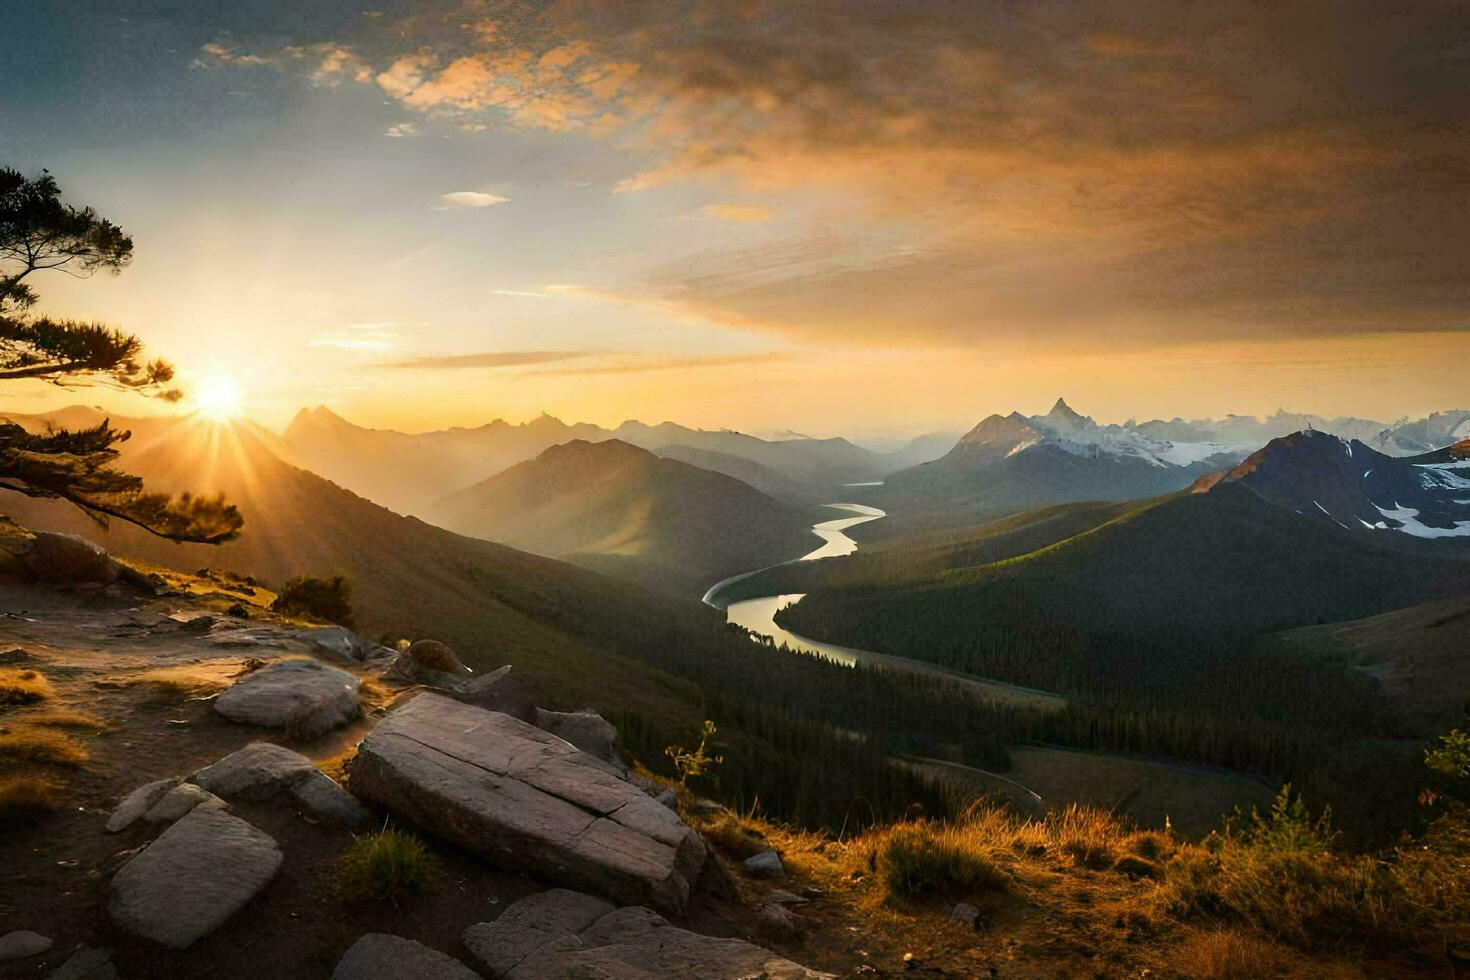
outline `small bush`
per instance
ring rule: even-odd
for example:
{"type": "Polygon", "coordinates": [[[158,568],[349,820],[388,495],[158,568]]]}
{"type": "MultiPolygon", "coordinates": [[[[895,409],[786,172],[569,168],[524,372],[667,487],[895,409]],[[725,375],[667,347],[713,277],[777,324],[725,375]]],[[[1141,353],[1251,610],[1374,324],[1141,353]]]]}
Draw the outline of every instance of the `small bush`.
{"type": "Polygon", "coordinates": [[[990,859],[967,844],[963,830],[918,823],[899,827],[892,831],[882,843],[877,854],[878,869],[890,894],[908,898],[961,895],[987,889],[1005,889],[1007,878],[990,859]]]}
{"type": "Polygon", "coordinates": [[[1163,869],[1159,864],[1146,858],[1131,854],[1125,854],[1117,859],[1113,866],[1115,871],[1137,878],[1151,878],[1156,879],[1163,877],[1163,869]]]}
{"type": "Polygon", "coordinates": [[[6,821],[31,818],[58,809],[61,801],[61,785],[51,780],[30,776],[0,778],[0,820],[6,821]]]}
{"type": "Polygon", "coordinates": [[[1181,952],[1181,965],[1188,976],[1206,980],[1265,980],[1281,976],[1286,958],[1278,947],[1253,935],[1236,931],[1217,930],[1203,934],[1186,945],[1181,952]]]}
{"type": "Polygon", "coordinates": [[[351,601],[352,591],[351,583],[340,574],[329,579],[307,576],[296,576],[287,581],[269,607],[274,611],[286,615],[319,620],[352,627],[351,601]]]}
{"type": "Polygon", "coordinates": [[[1165,859],[1175,851],[1175,846],[1168,835],[1154,831],[1141,831],[1130,836],[1126,842],[1125,849],[1129,854],[1154,862],[1165,859]]]}
{"type": "Polygon", "coordinates": [[[417,836],[394,828],[386,827],[378,832],[354,836],[339,856],[338,879],[342,895],[349,901],[390,902],[396,905],[399,898],[413,894],[421,894],[429,891],[441,874],[440,861],[417,836]]]}
{"type": "Polygon", "coordinates": [[[0,668],[0,704],[25,704],[38,702],[50,696],[49,684],[44,676],[37,670],[0,668]]]}
{"type": "Polygon", "coordinates": [[[87,761],[89,754],[86,749],[59,733],[25,728],[0,731],[0,759],[46,765],[79,766],[87,761]]]}

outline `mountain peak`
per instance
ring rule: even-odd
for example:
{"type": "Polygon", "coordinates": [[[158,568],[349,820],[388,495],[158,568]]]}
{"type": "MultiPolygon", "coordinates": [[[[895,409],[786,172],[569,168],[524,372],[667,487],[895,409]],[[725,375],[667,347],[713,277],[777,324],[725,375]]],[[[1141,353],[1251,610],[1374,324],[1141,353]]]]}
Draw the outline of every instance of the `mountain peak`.
{"type": "Polygon", "coordinates": [[[1067,404],[1064,398],[1059,397],[1045,418],[1054,422],[1062,421],[1076,423],[1084,421],[1084,417],[1067,404]]]}

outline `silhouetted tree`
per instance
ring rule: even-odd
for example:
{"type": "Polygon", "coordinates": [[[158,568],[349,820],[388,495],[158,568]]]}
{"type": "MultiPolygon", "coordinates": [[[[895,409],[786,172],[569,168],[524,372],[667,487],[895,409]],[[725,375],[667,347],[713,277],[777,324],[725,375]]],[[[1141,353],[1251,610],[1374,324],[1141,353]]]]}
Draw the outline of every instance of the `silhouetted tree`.
{"type": "MultiPolygon", "coordinates": [[[[32,179],[10,168],[0,168],[0,380],[36,379],[60,386],[101,385],[173,401],[180,397],[172,367],[162,360],[142,361],[142,343],[135,336],[102,324],[31,316],[38,297],[28,280],[35,272],[58,271],[83,279],[101,270],[117,273],[131,261],[134,243],[122,229],[89,208],[77,208],[63,203],[55,180],[47,171],[32,179]]],[[[104,526],[115,517],[172,540],[216,544],[236,537],[243,522],[237,509],[220,497],[144,493],[142,479],[114,468],[119,445],[131,436],[104,421],[96,427],[75,431],[53,428],[38,434],[10,421],[0,422],[0,487],[29,497],[68,500],[104,526]]]]}

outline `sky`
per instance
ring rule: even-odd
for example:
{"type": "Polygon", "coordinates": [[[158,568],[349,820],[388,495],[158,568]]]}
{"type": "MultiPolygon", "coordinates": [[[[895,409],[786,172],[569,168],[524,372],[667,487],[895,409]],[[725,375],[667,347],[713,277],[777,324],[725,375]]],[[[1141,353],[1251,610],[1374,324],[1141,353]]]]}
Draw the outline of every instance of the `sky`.
{"type": "MultiPolygon", "coordinates": [[[[176,363],[188,391],[238,385],[248,414],[279,426],[304,405],[324,404],[358,423],[410,431],[550,414],[611,425],[628,418],[757,431],[890,435],[965,428],[992,411],[1042,412],[1059,396],[1101,420],[1295,411],[1394,419],[1467,404],[1470,344],[1470,9],[1460,2],[1007,2],[690,0],[345,2],[341,0],[27,0],[0,12],[0,165],[55,173],[68,200],[93,206],[134,235],[136,260],[118,277],[36,279],[43,312],[115,322],[176,363]]],[[[150,407],[23,382],[0,394],[0,409],[23,411],[84,400],[136,415],[150,407]]]]}

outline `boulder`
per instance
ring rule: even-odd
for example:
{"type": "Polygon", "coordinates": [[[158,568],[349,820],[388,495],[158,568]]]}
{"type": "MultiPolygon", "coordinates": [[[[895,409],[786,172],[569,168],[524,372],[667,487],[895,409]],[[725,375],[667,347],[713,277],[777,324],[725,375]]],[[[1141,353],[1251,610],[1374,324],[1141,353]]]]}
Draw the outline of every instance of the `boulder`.
{"type": "Polygon", "coordinates": [[[662,790],[654,797],[655,801],[664,806],[672,810],[677,810],[677,801],[678,803],[677,791],[671,787],[662,790]]]}
{"type": "Polygon", "coordinates": [[[831,976],[818,973],[743,940],[708,937],[673,926],[651,909],[636,907],[613,908],[593,918],[606,905],[586,896],[561,891],[534,895],[513,904],[494,922],[475,925],[465,931],[465,944],[493,977],[514,980],[569,980],[594,977],[600,980],[649,980],[666,977],[697,977],[712,980],[820,980],[831,976]]]}
{"type": "Polygon", "coordinates": [[[288,731],[296,737],[311,738],[331,730],[358,716],[360,712],[359,677],[313,660],[287,660],[268,665],[247,675],[217,697],[214,703],[215,710],[232,721],[288,731]]]}
{"type": "Polygon", "coordinates": [[[524,871],[551,882],[580,887],[620,900],[678,912],[684,909],[706,856],[703,840],[670,811],[621,778],[617,770],[560,739],[505,714],[479,709],[427,691],[391,713],[363,740],[349,770],[351,791],[505,868],[524,871]]]}
{"type": "Polygon", "coordinates": [[[110,833],[120,832],[133,824],[146,813],[166,794],[181,782],[178,776],[150,782],[134,789],[116,807],[106,823],[106,830],[110,833]]]}
{"type": "Polygon", "coordinates": [[[12,932],[0,937],[0,962],[31,957],[45,952],[53,946],[53,940],[32,931],[21,930],[12,932]]]}
{"type": "Polygon", "coordinates": [[[61,966],[49,975],[49,980],[118,980],[118,971],[112,961],[112,955],[110,949],[95,947],[83,947],[74,952],[61,966]]]}
{"type": "Polygon", "coordinates": [[[48,531],[35,532],[31,548],[24,558],[25,565],[32,575],[43,580],[63,584],[90,584],[109,585],[117,581],[122,573],[122,566],[100,546],[80,536],[48,531]]]}
{"type": "Polygon", "coordinates": [[[748,874],[757,877],[779,877],[784,875],[784,868],[778,854],[773,850],[766,850],[746,859],[741,865],[748,874]]]}
{"type": "Polygon", "coordinates": [[[474,672],[463,664],[450,647],[438,641],[425,639],[415,642],[405,651],[397,656],[385,672],[387,676],[406,681],[440,687],[453,687],[474,676],[474,672]]]}
{"type": "Polygon", "coordinates": [[[222,811],[194,810],[176,822],[145,849],[128,861],[113,878],[108,913],[123,929],[169,947],[182,950],[215,930],[265,886],[281,865],[282,853],[269,836],[242,820],[222,811]]]}
{"type": "Polygon", "coordinates": [[[617,731],[613,725],[594,712],[561,712],[537,709],[535,723],[540,728],[562,739],[583,751],[618,767],[624,766],[617,747],[617,731]]]}
{"type": "Polygon", "coordinates": [[[172,823],[197,808],[218,810],[226,807],[223,800],[199,786],[191,783],[183,783],[176,786],[163,795],[144,815],[144,819],[151,823],[172,823]]]}
{"type": "Polygon", "coordinates": [[[783,904],[769,900],[760,908],[757,918],[759,927],[764,934],[773,938],[788,941],[797,937],[803,929],[803,923],[800,917],[793,913],[783,904]]]}
{"type": "Polygon", "coordinates": [[[981,913],[977,907],[969,903],[961,902],[954,907],[951,915],[952,919],[972,928],[977,926],[981,913]]]}
{"type": "Polygon", "coordinates": [[[361,829],[369,823],[371,816],[361,803],[326,774],[316,770],[290,786],[290,793],[300,806],[312,817],[354,830],[361,829]]]}
{"type": "Polygon", "coordinates": [[[332,980],[478,980],[479,975],[454,958],[415,941],[387,934],[367,934],[354,943],[341,958],[332,974],[332,980]]]}
{"type": "Polygon", "coordinates": [[[319,771],[309,759],[291,750],[272,743],[252,743],[211,765],[192,774],[187,780],[227,800],[258,802],[269,799],[319,771]]]}
{"type": "Polygon", "coordinates": [[[494,671],[458,685],[449,693],[458,700],[486,710],[501,712],[522,721],[534,724],[537,719],[537,709],[532,698],[525,688],[512,674],[512,665],[506,665],[494,671]]]}

